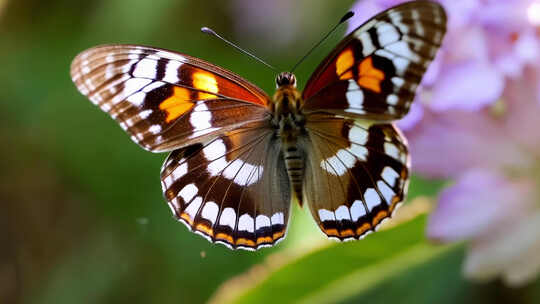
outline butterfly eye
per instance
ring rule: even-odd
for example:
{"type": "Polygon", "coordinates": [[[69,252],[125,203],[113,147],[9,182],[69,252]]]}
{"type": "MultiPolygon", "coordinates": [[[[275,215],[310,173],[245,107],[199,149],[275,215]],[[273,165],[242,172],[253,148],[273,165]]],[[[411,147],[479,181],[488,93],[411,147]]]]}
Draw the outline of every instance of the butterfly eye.
{"type": "Polygon", "coordinates": [[[295,75],[289,72],[283,72],[279,74],[276,79],[276,85],[277,87],[284,86],[291,86],[296,87],[296,79],[295,75]]]}

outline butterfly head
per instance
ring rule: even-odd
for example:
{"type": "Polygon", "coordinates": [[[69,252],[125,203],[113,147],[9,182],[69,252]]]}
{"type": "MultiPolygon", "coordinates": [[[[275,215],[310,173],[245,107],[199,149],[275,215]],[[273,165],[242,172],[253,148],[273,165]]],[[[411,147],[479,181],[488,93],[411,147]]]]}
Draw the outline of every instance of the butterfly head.
{"type": "Polygon", "coordinates": [[[290,72],[281,72],[276,78],[276,85],[278,88],[282,86],[291,86],[295,88],[296,88],[296,78],[294,74],[290,72]]]}

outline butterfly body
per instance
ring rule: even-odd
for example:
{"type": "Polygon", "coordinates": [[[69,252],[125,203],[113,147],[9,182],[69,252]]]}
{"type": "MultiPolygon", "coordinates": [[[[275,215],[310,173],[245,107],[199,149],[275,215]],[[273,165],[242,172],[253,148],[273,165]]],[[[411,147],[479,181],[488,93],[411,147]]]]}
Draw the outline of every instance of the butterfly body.
{"type": "Polygon", "coordinates": [[[301,111],[302,101],[301,93],[296,89],[296,77],[291,72],[282,72],[276,79],[277,89],[275,93],[269,110],[272,112],[272,125],[276,131],[276,136],[280,139],[281,145],[281,155],[284,159],[289,180],[293,194],[297,201],[302,205],[302,186],[304,175],[305,158],[306,156],[304,150],[299,145],[300,141],[306,137],[307,133],[304,127],[305,122],[305,118],[301,111]]]}
{"type": "Polygon", "coordinates": [[[382,221],[389,218],[406,195],[410,173],[410,161],[406,139],[392,122],[403,117],[408,111],[422,77],[442,42],[446,27],[446,16],[440,4],[428,1],[413,1],[392,8],[377,15],[347,36],[313,73],[302,93],[296,87],[296,77],[290,72],[280,73],[276,79],[277,88],[272,98],[263,91],[238,75],[195,57],[162,49],[135,45],[108,45],[92,48],[79,54],[72,63],[71,76],[79,91],[115,119],[136,144],[151,152],[171,152],[160,169],[163,194],[174,216],[191,230],[213,242],[225,244],[228,248],[253,250],[274,244],[285,237],[292,200],[307,205],[320,229],[329,237],[341,240],[358,239],[375,230],[382,221]]]}

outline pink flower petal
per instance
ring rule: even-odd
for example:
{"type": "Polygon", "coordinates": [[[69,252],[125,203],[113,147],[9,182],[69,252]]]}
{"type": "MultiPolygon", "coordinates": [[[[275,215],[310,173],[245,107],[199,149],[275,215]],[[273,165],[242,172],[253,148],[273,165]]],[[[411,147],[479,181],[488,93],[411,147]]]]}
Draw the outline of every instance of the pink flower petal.
{"type": "Polygon", "coordinates": [[[538,253],[540,249],[540,209],[536,208],[521,208],[521,217],[508,217],[503,225],[495,228],[489,237],[473,241],[464,264],[464,272],[466,276],[472,279],[484,281],[498,277],[502,277],[505,282],[511,286],[520,286],[535,278],[540,270],[540,256],[538,253]]]}
{"type": "Polygon", "coordinates": [[[416,100],[412,103],[409,113],[403,118],[397,122],[397,125],[402,129],[400,130],[406,131],[411,129],[422,119],[423,115],[423,107],[419,101],[418,100],[418,96],[416,100]]]}
{"type": "Polygon", "coordinates": [[[446,60],[448,64],[465,62],[486,60],[487,57],[488,59],[490,44],[488,44],[487,34],[485,30],[479,26],[470,25],[471,26],[450,32],[445,36],[444,44],[446,46],[446,60]]]}
{"type": "Polygon", "coordinates": [[[432,100],[429,107],[437,111],[443,111],[451,109],[461,109],[470,111],[474,111],[494,102],[501,96],[504,88],[504,77],[497,70],[487,63],[477,62],[467,62],[469,63],[460,64],[447,68],[445,72],[441,74],[438,81],[434,86],[432,100]]]}
{"type": "Polygon", "coordinates": [[[468,25],[475,12],[479,8],[480,4],[478,0],[440,0],[441,4],[443,5],[447,12],[449,18],[448,25],[449,29],[451,30],[468,25]]]}
{"type": "Polygon", "coordinates": [[[503,1],[491,1],[491,3],[483,6],[475,12],[475,17],[476,21],[496,32],[505,35],[507,32],[518,31],[523,28],[531,25],[528,22],[527,11],[530,1],[517,0],[519,1],[511,0],[507,0],[503,1]]]}
{"type": "Polygon", "coordinates": [[[503,132],[512,138],[512,141],[526,151],[540,151],[540,132],[537,132],[539,124],[540,110],[540,104],[538,104],[540,76],[540,70],[528,68],[524,72],[523,76],[517,79],[510,79],[504,94],[505,116],[503,132]]]}
{"type": "Polygon", "coordinates": [[[518,56],[514,56],[506,54],[494,59],[494,64],[499,71],[505,75],[512,78],[517,78],[521,76],[523,72],[523,66],[518,56]]]}
{"type": "Polygon", "coordinates": [[[409,141],[413,171],[427,177],[438,178],[450,178],[460,176],[463,172],[472,168],[525,168],[530,166],[530,156],[517,145],[510,143],[509,138],[500,132],[504,127],[504,122],[492,117],[489,111],[477,112],[450,111],[442,113],[434,113],[424,107],[423,119],[413,128],[405,132],[409,141]]]}
{"type": "Polygon", "coordinates": [[[446,189],[441,193],[437,207],[430,216],[427,232],[429,238],[447,242],[480,237],[488,234],[517,212],[521,215],[521,207],[526,206],[526,201],[529,197],[530,190],[528,183],[515,183],[508,181],[505,177],[494,171],[486,170],[472,170],[460,177],[456,184],[446,189]]]}
{"type": "Polygon", "coordinates": [[[437,80],[443,65],[444,53],[444,49],[440,49],[435,58],[431,64],[429,66],[422,79],[421,85],[424,86],[430,86],[434,84],[437,80]]]}

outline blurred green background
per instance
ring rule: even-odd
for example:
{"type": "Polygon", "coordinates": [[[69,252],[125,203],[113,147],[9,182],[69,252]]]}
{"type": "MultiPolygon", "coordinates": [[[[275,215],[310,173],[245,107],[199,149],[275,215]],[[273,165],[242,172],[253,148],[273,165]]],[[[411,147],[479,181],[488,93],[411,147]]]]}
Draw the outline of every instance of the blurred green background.
{"type": "MultiPolygon", "coordinates": [[[[105,43],[128,43],[150,45],[179,51],[208,60],[244,76],[272,94],[274,86],[274,73],[199,31],[201,26],[209,26],[282,69],[289,67],[349,9],[353,1],[275,1],[276,13],[266,36],[255,35],[248,30],[263,21],[243,7],[249,1],[102,0],[98,1],[42,0],[0,0],[0,131],[4,144],[1,154],[0,196],[3,206],[0,216],[0,303],[199,303],[208,301],[216,291],[220,290],[214,301],[265,302],[366,302],[386,303],[390,300],[412,303],[467,301],[484,302],[539,299],[535,287],[527,287],[522,290],[506,290],[498,284],[474,285],[464,282],[460,275],[462,247],[439,247],[428,245],[423,238],[424,217],[370,237],[364,241],[344,244],[327,243],[305,211],[296,208],[287,239],[275,248],[254,252],[234,251],[209,243],[174,220],[161,194],[159,171],[165,155],[148,153],[132,143],[115,122],[77,92],[69,76],[69,66],[75,55],[86,48],[105,43]],[[229,290],[239,290],[240,296],[222,296],[229,290]]],[[[342,37],[339,32],[314,53],[296,72],[301,87],[319,62],[342,37]]],[[[411,198],[433,196],[441,186],[441,182],[428,182],[416,179],[411,185],[411,198]]]]}

